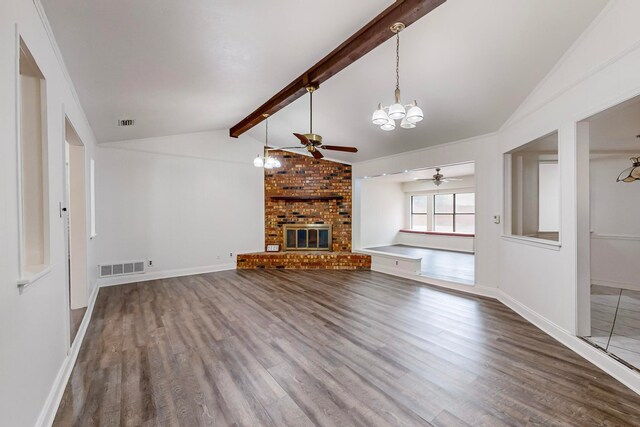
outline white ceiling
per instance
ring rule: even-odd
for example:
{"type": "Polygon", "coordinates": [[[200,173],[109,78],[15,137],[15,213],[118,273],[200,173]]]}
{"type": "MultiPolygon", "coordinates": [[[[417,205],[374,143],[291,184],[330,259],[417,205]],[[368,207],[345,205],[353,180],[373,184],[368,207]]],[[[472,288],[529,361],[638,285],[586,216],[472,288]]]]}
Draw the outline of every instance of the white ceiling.
{"type": "MultiPolygon", "coordinates": [[[[392,1],[370,0],[339,1],[283,0],[275,2],[137,0],[131,1],[88,2],[81,0],[42,0],[82,103],[98,140],[103,142],[231,127],[389,5],[392,1]],[[137,119],[134,128],[118,128],[115,121],[122,117],[137,119]]],[[[331,157],[351,163],[491,132],[499,128],[605,5],[605,0],[450,0],[401,33],[401,87],[405,103],[417,98],[425,113],[425,119],[416,129],[385,132],[370,124],[370,115],[378,102],[391,103],[394,86],[394,41],[387,42],[324,84],[314,96],[314,131],[323,135],[326,144],[358,146],[359,154],[331,152],[331,157]]],[[[285,147],[296,141],[290,132],[308,131],[308,100],[302,97],[270,119],[270,143],[285,147]]],[[[264,136],[263,125],[249,132],[261,140],[264,136]]]]}
{"type": "Polygon", "coordinates": [[[592,151],[629,152],[640,154],[640,139],[636,137],[640,132],[640,96],[594,116],[589,119],[590,148],[592,151]]]}
{"type": "Polygon", "coordinates": [[[229,128],[323,57],[389,5],[392,0],[281,0],[277,1],[199,0],[111,0],[97,1],[75,0],[41,0],[85,112],[99,142],[105,142],[229,128]],[[119,118],[136,119],[136,127],[119,129],[116,125],[119,118]]]}

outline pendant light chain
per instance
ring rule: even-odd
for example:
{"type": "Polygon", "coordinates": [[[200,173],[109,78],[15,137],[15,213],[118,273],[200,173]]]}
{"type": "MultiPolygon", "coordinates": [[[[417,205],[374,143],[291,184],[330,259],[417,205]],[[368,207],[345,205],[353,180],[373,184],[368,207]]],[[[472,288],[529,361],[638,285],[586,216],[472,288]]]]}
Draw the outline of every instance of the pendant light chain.
{"type": "Polygon", "coordinates": [[[399,81],[400,77],[399,69],[400,57],[399,51],[400,47],[400,31],[399,31],[397,32],[396,33],[396,90],[400,89],[399,81]]]}

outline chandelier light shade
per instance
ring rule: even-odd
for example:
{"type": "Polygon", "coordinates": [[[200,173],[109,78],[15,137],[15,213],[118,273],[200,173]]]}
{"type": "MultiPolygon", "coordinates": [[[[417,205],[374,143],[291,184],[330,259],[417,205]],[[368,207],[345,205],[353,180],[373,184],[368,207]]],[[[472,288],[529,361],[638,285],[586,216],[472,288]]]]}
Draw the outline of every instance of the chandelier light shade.
{"type": "Polygon", "coordinates": [[[640,179],[640,157],[634,157],[630,158],[632,166],[622,171],[619,175],[616,181],[619,182],[623,182],[628,183],[633,182],[640,179]]]}
{"type": "Polygon", "coordinates": [[[417,106],[417,102],[415,100],[413,104],[413,105],[409,107],[409,108],[407,112],[406,119],[409,123],[413,123],[414,124],[419,122],[423,120],[424,116],[422,111],[420,107],[417,106]]]}
{"type": "Polygon", "coordinates": [[[405,129],[411,129],[416,127],[416,124],[413,122],[409,121],[409,120],[408,116],[403,119],[402,120],[400,126],[405,129]]]}
{"type": "Polygon", "coordinates": [[[386,124],[388,122],[389,118],[388,114],[385,112],[381,105],[382,104],[378,104],[378,108],[374,111],[372,118],[372,123],[379,126],[386,124]]]}
{"type": "Polygon", "coordinates": [[[253,163],[254,167],[260,168],[264,166],[264,159],[262,156],[258,155],[254,160],[253,163]]]}
{"type": "Polygon", "coordinates": [[[400,42],[399,34],[405,27],[403,23],[399,22],[394,24],[389,28],[396,34],[396,76],[395,101],[392,105],[383,107],[380,103],[372,116],[372,123],[378,126],[385,131],[390,131],[396,128],[395,120],[401,120],[400,127],[407,129],[415,128],[417,123],[423,120],[424,116],[422,111],[417,105],[416,100],[412,104],[404,105],[401,101],[401,95],[399,82],[400,42]]]}
{"type": "Polygon", "coordinates": [[[383,130],[386,131],[391,131],[395,129],[395,121],[391,119],[388,119],[386,123],[379,127],[383,130]]]}

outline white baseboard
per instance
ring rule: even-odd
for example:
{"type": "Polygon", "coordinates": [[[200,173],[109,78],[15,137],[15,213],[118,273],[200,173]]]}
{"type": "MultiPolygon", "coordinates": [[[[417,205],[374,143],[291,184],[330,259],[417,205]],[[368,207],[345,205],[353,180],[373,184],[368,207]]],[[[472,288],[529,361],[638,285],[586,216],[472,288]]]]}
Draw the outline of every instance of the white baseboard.
{"type": "Polygon", "coordinates": [[[89,298],[87,310],[81,323],[75,338],[58,372],[39,416],[36,422],[36,427],[50,427],[53,423],[67,384],[79,353],[86,332],[88,328],[99,290],[99,286],[95,286],[89,298]]]}
{"type": "Polygon", "coordinates": [[[591,282],[592,284],[601,286],[617,288],[628,290],[636,291],[640,291],[640,284],[634,283],[623,282],[611,281],[591,278],[591,282]]]}
{"type": "Polygon", "coordinates": [[[497,288],[490,287],[479,285],[470,285],[464,284],[422,276],[408,271],[403,271],[398,269],[372,266],[371,270],[395,276],[401,277],[444,288],[463,292],[471,294],[493,298],[497,298],[497,288]]]}
{"type": "Polygon", "coordinates": [[[604,352],[590,345],[581,339],[537,313],[501,290],[497,292],[498,300],[552,337],[573,351],[598,367],[628,387],[636,393],[640,394],[640,374],[618,362],[604,352]]]}
{"type": "Polygon", "coordinates": [[[207,266],[190,268],[159,271],[151,271],[141,274],[135,274],[109,278],[98,279],[98,287],[105,287],[154,280],[200,274],[237,269],[235,263],[228,263],[226,264],[222,264],[207,266]]]}

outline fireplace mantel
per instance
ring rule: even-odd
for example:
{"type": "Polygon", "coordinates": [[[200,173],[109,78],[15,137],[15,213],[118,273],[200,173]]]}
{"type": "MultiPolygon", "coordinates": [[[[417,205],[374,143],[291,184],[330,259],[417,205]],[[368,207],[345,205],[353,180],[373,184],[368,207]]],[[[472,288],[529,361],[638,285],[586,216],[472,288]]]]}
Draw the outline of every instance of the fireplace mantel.
{"type": "Polygon", "coordinates": [[[298,201],[324,200],[340,200],[344,198],[343,196],[339,195],[274,195],[269,197],[273,200],[298,201]]]}

